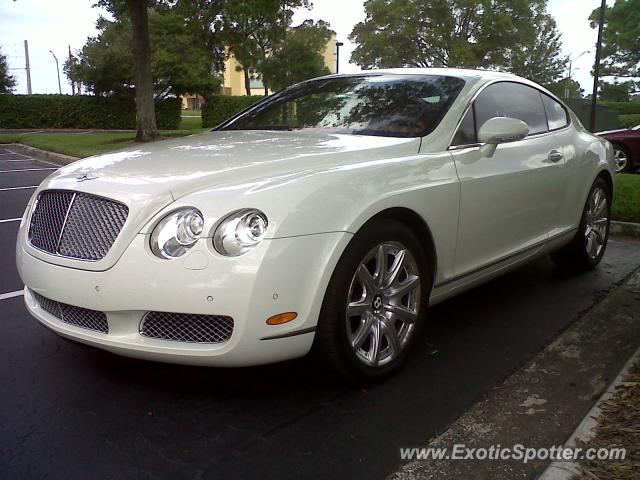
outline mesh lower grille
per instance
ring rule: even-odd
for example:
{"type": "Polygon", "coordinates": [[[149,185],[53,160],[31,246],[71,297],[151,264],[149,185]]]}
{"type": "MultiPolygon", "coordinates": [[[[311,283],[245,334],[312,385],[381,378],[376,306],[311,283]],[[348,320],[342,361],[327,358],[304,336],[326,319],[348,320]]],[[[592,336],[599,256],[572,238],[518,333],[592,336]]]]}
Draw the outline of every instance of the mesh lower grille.
{"type": "Polygon", "coordinates": [[[125,222],[128,214],[128,209],[124,204],[105,198],[89,194],[58,190],[48,190],[40,193],[36,202],[29,229],[29,241],[35,247],[52,254],[82,260],[96,261],[104,258],[115,241],[125,222]]]}
{"type": "Polygon", "coordinates": [[[104,333],[109,333],[108,325],[105,313],[80,307],[70,305],[49,299],[37,293],[31,292],[42,309],[64,322],[75,326],[104,333]]]}
{"type": "Polygon", "coordinates": [[[176,341],[198,343],[221,343],[227,341],[232,335],[234,323],[232,317],[216,315],[201,315],[181,313],[155,312],[149,312],[143,319],[140,326],[140,334],[146,337],[176,341]]]}

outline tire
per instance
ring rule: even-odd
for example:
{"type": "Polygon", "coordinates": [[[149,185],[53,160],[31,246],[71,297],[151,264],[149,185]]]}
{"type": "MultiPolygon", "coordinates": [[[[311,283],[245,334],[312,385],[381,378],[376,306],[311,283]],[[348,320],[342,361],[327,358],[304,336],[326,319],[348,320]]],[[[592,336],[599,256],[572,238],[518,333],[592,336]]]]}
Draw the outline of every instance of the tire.
{"type": "Polygon", "coordinates": [[[631,173],[634,169],[634,162],[632,157],[630,153],[627,148],[619,144],[613,144],[614,150],[614,157],[616,164],[615,168],[617,173],[631,173]]]}
{"type": "Polygon", "coordinates": [[[600,262],[605,252],[608,240],[610,227],[611,205],[612,195],[608,184],[602,178],[598,178],[591,187],[582,215],[581,221],[575,236],[569,244],[551,255],[552,259],[558,266],[575,271],[584,271],[595,268],[600,262]],[[601,203],[603,200],[606,202],[603,207],[601,203]]]}
{"type": "Polygon", "coordinates": [[[320,363],[327,365],[347,380],[365,383],[382,379],[400,368],[424,331],[427,307],[433,280],[433,267],[429,264],[425,250],[414,233],[402,223],[391,219],[380,219],[367,224],[354,236],[342,255],[334,271],[325,294],[314,341],[313,352],[320,363]]]}

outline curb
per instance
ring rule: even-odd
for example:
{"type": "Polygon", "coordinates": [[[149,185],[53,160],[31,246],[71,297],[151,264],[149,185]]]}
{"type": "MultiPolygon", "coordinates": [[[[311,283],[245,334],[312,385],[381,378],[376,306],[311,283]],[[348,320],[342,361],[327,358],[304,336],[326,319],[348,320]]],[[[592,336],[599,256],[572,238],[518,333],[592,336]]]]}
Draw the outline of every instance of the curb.
{"type": "MultiPolygon", "coordinates": [[[[631,367],[640,361],[640,348],[638,348],[630,358],[613,381],[584,418],[566,442],[564,446],[570,448],[575,448],[587,443],[595,434],[595,429],[597,425],[602,405],[612,397],[616,392],[617,387],[622,384],[631,367]]],[[[547,468],[538,478],[538,480],[570,480],[576,475],[580,474],[579,464],[574,462],[567,462],[557,461],[550,464],[547,468]]]]}
{"type": "Polygon", "coordinates": [[[7,148],[12,151],[30,156],[36,159],[60,166],[66,165],[81,159],[78,157],[70,156],[20,144],[13,143],[11,144],[3,144],[3,148],[7,148]]]}
{"type": "Polygon", "coordinates": [[[636,237],[640,238],[640,223],[625,222],[619,221],[611,221],[610,227],[611,229],[611,234],[616,235],[628,236],[632,237],[636,237]]]}

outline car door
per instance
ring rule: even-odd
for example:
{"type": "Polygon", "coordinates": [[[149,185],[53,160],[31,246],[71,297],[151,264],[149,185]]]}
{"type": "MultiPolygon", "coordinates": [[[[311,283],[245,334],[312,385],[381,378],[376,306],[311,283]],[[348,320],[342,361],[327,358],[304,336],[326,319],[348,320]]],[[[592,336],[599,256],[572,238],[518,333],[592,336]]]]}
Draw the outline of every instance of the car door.
{"type": "Polygon", "coordinates": [[[449,150],[453,156],[460,181],[460,215],[454,266],[456,276],[475,271],[521,252],[538,249],[547,240],[550,227],[561,193],[562,183],[556,174],[564,162],[562,148],[557,145],[553,133],[549,131],[540,92],[532,87],[514,82],[499,82],[487,86],[476,98],[464,118],[449,150]],[[530,133],[525,139],[499,145],[492,157],[482,157],[476,138],[477,132],[482,124],[493,117],[510,117],[522,120],[528,124],[530,133]]]}

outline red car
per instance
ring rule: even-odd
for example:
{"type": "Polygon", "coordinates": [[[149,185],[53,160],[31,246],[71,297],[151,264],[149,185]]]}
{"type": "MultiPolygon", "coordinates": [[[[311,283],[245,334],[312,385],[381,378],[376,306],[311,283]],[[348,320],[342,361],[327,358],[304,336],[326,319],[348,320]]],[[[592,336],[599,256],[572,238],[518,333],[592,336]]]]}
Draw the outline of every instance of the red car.
{"type": "Polygon", "coordinates": [[[625,129],[602,132],[599,132],[598,135],[606,139],[613,144],[616,163],[616,172],[632,172],[640,167],[640,124],[629,129],[625,129]]]}

